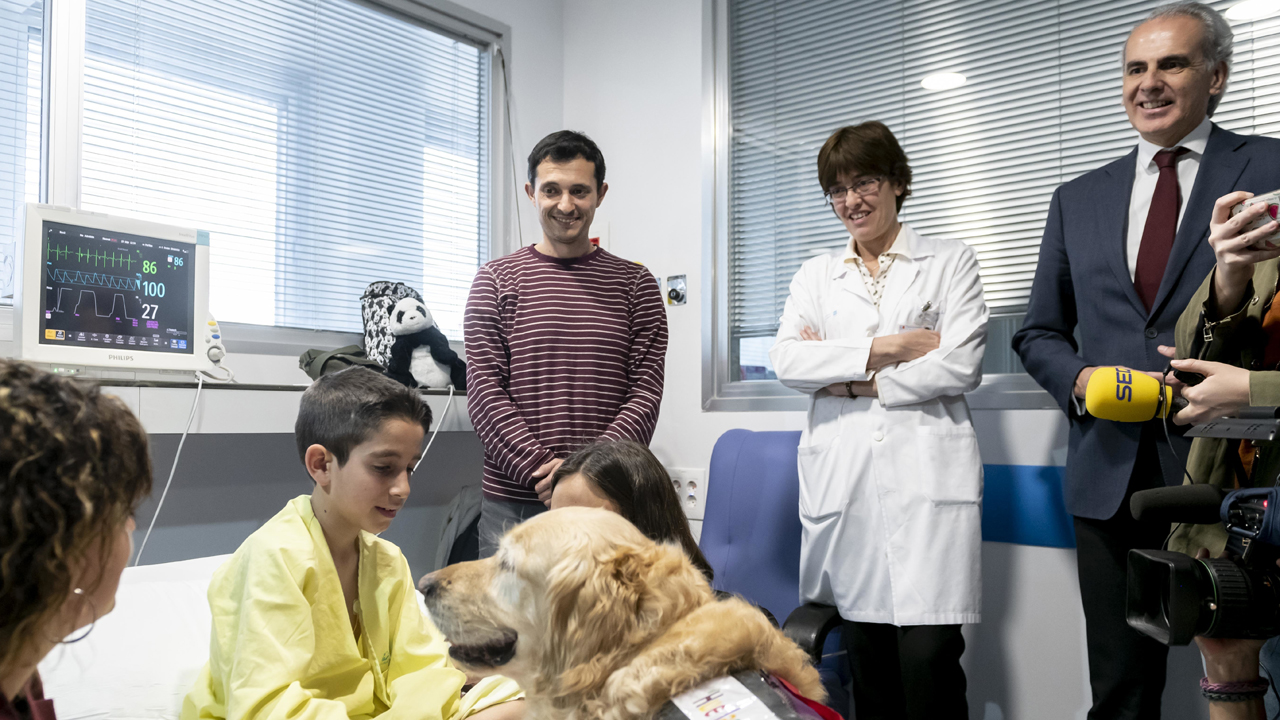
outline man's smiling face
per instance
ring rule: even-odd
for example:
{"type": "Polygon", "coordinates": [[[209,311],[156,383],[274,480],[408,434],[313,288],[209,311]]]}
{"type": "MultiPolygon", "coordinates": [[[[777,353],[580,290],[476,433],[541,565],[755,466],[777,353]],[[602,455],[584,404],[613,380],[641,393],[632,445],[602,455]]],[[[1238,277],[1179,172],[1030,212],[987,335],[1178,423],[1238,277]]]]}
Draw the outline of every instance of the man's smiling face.
{"type": "Polygon", "coordinates": [[[537,206],[544,237],[548,242],[565,245],[573,245],[585,241],[596,209],[599,205],[607,188],[607,184],[597,190],[594,164],[580,156],[566,162],[555,162],[549,159],[542,161],[537,167],[536,184],[526,184],[526,190],[537,206]]]}
{"type": "Polygon", "coordinates": [[[1161,147],[1171,147],[1193,130],[1206,117],[1211,96],[1221,94],[1225,88],[1228,70],[1224,62],[1212,67],[1203,55],[1202,44],[1204,29],[1196,19],[1184,16],[1155,18],[1135,28],[1125,46],[1123,90],[1123,103],[1130,122],[1143,138],[1161,147]]]}

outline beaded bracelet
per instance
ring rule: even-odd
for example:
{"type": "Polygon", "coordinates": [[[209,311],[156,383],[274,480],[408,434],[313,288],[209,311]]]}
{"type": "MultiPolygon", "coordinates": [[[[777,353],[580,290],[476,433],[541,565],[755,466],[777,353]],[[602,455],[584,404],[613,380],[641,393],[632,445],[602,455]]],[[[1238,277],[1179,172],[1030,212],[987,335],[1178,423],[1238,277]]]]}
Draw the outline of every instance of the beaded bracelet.
{"type": "Polygon", "coordinates": [[[1251,681],[1243,681],[1223,683],[1210,683],[1206,676],[1199,682],[1204,697],[1210,701],[1223,702],[1244,702],[1264,696],[1269,686],[1268,679],[1262,678],[1251,681]]]}

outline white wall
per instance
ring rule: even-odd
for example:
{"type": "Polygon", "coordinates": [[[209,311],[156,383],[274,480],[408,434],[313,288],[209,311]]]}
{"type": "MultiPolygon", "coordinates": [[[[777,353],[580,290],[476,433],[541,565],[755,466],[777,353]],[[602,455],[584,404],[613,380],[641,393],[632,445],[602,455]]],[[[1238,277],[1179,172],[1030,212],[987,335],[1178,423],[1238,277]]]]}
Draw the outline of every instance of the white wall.
{"type": "Polygon", "coordinates": [[[558,0],[450,0],[457,4],[507,25],[511,30],[510,53],[511,87],[514,103],[515,148],[529,148],[544,135],[560,128],[562,113],[563,60],[562,3],[558,0]]]}
{"type": "MultiPolygon", "coordinates": [[[[451,0],[462,6],[511,27],[509,65],[512,101],[513,142],[517,191],[522,198],[527,154],[537,141],[546,135],[562,128],[564,63],[562,27],[563,4],[558,0],[451,0]]],[[[525,199],[519,209],[525,245],[534,242],[540,237],[536,217],[525,199]]],[[[508,252],[518,247],[519,235],[500,239],[500,246],[505,243],[508,252]]],[[[496,124],[505,122],[505,118],[495,117],[490,120],[496,124]]],[[[509,168],[512,158],[502,158],[509,168]]]]}
{"type": "Polygon", "coordinates": [[[596,218],[609,225],[609,249],[620,256],[646,264],[661,278],[684,273],[689,281],[688,304],[668,308],[670,338],[661,416],[653,443],[654,451],[668,467],[707,468],[715,440],[727,429],[798,430],[803,427],[804,413],[705,413],[701,411],[702,265],[702,5],[700,0],[660,0],[638,3],[615,0],[565,0],[564,125],[589,134],[601,147],[607,162],[610,191],[596,218]]]}

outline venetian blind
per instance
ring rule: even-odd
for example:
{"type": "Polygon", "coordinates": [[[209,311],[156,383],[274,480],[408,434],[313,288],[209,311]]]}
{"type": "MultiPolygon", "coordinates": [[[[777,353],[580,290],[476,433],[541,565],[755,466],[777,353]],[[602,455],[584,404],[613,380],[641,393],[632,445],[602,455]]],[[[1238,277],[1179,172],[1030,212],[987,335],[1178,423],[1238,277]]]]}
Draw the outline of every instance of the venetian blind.
{"type": "Polygon", "coordinates": [[[44,4],[39,0],[0,0],[0,209],[3,219],[0,223],[0,304],[11,304],[16,270],[15,258],[23,237],[24,203],[39,200],[41,173],[41,128],[44,4]]]}
{"type": "MultiPolygon", "coordinates": [[[[960,239],[976,248],[987,302],[994,314],[1013,314],[1025,310],[1050,199],[1057,185],[1126,154],[1138,139],[1122,109],[1120,53],[1128,31],[1159,3],[1110,0],[987,0],[870,2],[859,0],[840,6],[809,0],[730,0],[729,313],[733,339],[774,336],[792,277],[805,259],[845,244],[849,236],[824,202],[816,175],[816,154],[835,128],[872,119],[887,123],[904,147],[914,172],[913,195],[904,204],[902,218],[923,234],[960,239]],[[969,81],[958,89],[932,93],[920,87],[922,77],[941,70],[964,73],[969,81]]],[[[1235,48],[1230,87],[1213,120],[1229,130],[1269,135],[1280,130],[1280,18],[1234,24],[1235,48]]],[[[1214,8],[1224,11],[1231,3],[1215,2],[1214,8]]]]}
{"type": "Polygon", "coordinates": [[[194,226],[211,231],[211,310],[220,321],[348,331],[361,330],[359,299],[368,282],[395,279],[419,288],[445,334],[459,340],[467,289],[487,249],[486,51],[352,0],[88,0],[84,84],[82,208],[194,226]]]}

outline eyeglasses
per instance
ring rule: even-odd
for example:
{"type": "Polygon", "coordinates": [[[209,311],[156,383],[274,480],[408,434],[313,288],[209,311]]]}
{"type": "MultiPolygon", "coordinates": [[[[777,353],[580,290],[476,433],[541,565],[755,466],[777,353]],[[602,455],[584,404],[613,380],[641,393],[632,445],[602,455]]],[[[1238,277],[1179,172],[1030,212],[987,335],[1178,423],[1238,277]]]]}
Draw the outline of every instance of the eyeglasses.
{"type": "Polygon", "coordinates": [[[842,204],[846,202],[848,193],[852,192],[861,197],[867,197],[877,195],[883,178],[876,176],[859,179],[855,181],[849,186],[836,186],[829,189],[826,193],[826,200],[828,204],[842,204]]]}

